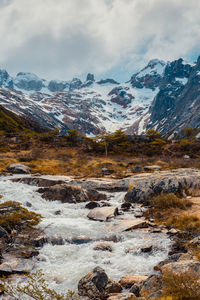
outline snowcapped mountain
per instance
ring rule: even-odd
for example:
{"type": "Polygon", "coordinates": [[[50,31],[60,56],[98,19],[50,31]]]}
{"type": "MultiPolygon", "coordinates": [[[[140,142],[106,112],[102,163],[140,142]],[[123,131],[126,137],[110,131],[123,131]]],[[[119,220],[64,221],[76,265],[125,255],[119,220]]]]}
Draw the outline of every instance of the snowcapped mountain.
{"type": "Polygon", "coordinates": [[[50,129],[59,128],[64,132],[70,129],[76,128],[82,133],[90,136],[107,131],[112,132],[120,128],[127,130],[130,133],[141,133],[148,128],[153,128],[163,132],[178,130],[185,125],[200,126],[200,122],[197,111],[200,111],[198,104],[200,100],[200,58],[196,64],[189,64],[180,59],[176,61],[166,63],[160,60],[154,59],[149,62],[147,66],[140,71],[133,75],[129,81],[125,83],[119,83],[112,79],[95,80],[94,75],[89,73],[83,83],[79,78],[75,78],[70,81],[63,81],[53,80],[49,81],[40,78],[34,74],[20,72],[13,78],[4,70],[0,70],[0,104],[10,110],[16,113],[27,117],[50,129]],[[178,123],[183,122],[182,127],[178,123]]]}

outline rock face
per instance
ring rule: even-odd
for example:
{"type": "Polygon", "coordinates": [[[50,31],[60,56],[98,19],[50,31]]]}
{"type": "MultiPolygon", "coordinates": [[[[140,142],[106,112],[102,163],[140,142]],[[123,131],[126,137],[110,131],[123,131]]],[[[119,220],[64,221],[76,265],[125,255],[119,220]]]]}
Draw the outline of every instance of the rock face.
{"type": "Polygon", "coordinates": [[[180,170],[166,171],[158,172],[157,174],[145,175],[138,175],[128,181],[134,186],[125,196],[125,202],[135,203],[139,203],[148,204],[149,198],[157,195],[162,192],[167,194],[168,193],[177,193],[184,194],[186,190],[189,195],[198,196],[200,195],[200,174],[199,170],[191,169],[178,169],[180,170]]]}
{"type": "Polygon", "coordinates": [[[29,167],[25,165],[18,163],[14,164],[11,164],[7,169],[7,171],[15,174],[29,174],[31,171],[29,167]]]}
{"type": "Polygon", "coordinates": [[[93,271],[89,273],[80,280],[78,284],[78,291],[79,295],[83,297],[87,297],[90,299],[106,299],[107,296],[111,293],[119,293],[122,289],[120,285],[120,284],[109,279],[107,275],[103,269],[99,267],[96,267],[93,271]]]}
{"type": "Polygon", "coordinates": [[[113,79],[104,79],[96,81],[93,74],[88,74],[84,83],[78,77],[68,81],[52,80],[48,81],[28,72],[19,72],[16,77],[11,77],[6,70],[0,70],[0,95],[1,105],[14,112],[20,115],[25,115],[33,121],[38,121],[42,123],[44,127],[50,129],[61,128],[61,132],[65,132],[70,129],[77,129],[83,134],[98,134],[109,130],[112,128],[123,128],[127,129],[129,133],[141,133],[147,129],[153,128],[165,134],[170,135],[175,133],[185,127],[200,127],[200,121],[199,115],[200,107],[200,95],[199,91],[200,79],[200,57],[195,64],[187,63],[181,59],[166,63],[157,59],[152,60],[141,70],[132,76],[128,82],[120,84],[113,79]]]}
{"type": "Polygon", "coordinates": [[[194,127],[198,128],[200,123],[199,115],[197,112],[199,109],[200,93],[199,95],[200,73],[200,58],[199,56],[197,63],[193,65],[185,63],[182,59],[176,60],[168,64],[165,69],[162,82],[160,86],[160,91],[156,96],[150,109],[150,120],[149,120],[151,128],[157,123],[158,125],[157,130],[164,133],[169,132],[179,131],[183,128],[188,127],[194,127]]]}
{"type": "Polygon", "coordinates": [[[109,207],[97,207],[91,210],[87,216],[90,219],[97,221],[106,221],[112,218],[118,214],[118,209],[116,207],[112,207],[113,206],[109,207]]]}

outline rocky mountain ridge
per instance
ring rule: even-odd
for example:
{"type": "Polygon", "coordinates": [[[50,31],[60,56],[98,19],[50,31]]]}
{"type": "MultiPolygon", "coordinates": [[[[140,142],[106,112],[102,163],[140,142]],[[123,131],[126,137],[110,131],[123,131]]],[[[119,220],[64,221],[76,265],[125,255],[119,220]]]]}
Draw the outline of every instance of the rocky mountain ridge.
{"type": "Polygon", "coordinates": [[[200,127],[200,119],[199,115],[200,107],[200,57],[195,64],[187,63],[182,59],[167,63],[156,59],[152,60],[140,71],[133,75],[129,81],[125,83],[119,83],[112,79],[95,80],[94,75],[89,73],[83,82],[77,78],[67,81],[52,80],[48,81],[40,78],[34,74],[21,72],[15,77],[11,77],[6,70],[0,70],[0,104],[6,108],[20,115],[25,116],[38,123],[50,129],[60,128],[62,132],[75,128],[83,134],[91,136],[108,131],[112,132],[121,128],[132,134],[136,133],[140,134],[150,128],[156,129],[167,135],[172,135],[187,126],[196,127],[200,127]]]}

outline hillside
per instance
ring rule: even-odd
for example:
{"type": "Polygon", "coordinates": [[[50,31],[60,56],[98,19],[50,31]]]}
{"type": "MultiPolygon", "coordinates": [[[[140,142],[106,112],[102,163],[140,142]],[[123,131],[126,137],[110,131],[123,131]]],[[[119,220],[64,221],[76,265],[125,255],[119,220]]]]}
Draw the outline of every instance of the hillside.
{"type": "Polygon", "coordinates": [[[45,128],[42,128],[37,124],[30,120],[23,117],[17,115],[6,109],[2,106],[0,106],[0,132],[3,133],[18,133],[20,132],[34,130],[32,131],[40,132],[45,130],[45,128]]]}

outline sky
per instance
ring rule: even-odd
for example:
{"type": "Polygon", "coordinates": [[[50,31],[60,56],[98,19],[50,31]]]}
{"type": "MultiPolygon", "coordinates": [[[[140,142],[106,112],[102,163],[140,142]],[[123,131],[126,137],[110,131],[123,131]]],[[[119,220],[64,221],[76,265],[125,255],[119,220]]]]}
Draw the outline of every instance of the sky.
{"type": "Polygon", "coordinates": [[[6,69],[12,76],[19,72],[32,72],[45,79],[54,79],[69,80],[75,77],[84,78],[88,72],[93,73],[97,79],[111,77],[121,82],[130,79],[131,75],[144,66],[151,59],[157,58],[167,61],[182,57],[187,61],[195,61],[200,53],[200,0],[194,0],[63,0],[0,0],[0,68],[6,69]]]}

